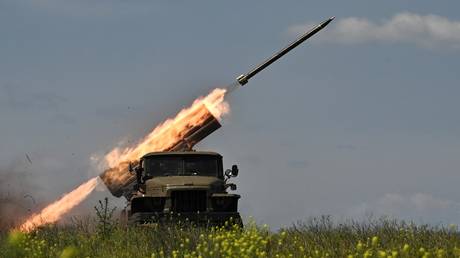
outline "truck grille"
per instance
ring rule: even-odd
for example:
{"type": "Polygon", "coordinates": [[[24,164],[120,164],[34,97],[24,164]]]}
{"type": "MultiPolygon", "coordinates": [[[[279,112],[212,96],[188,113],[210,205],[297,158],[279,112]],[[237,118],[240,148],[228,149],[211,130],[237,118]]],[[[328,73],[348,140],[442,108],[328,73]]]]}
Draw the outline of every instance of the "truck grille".
{"type": "Polygon", "coordinates": [[[206,211],[206,204],[207,196],[206,191],[202,190],[189,190],[185,191],[172,191],[171,196],[172,205],[171,210],[174,212],[191,212],[206,211]]]}

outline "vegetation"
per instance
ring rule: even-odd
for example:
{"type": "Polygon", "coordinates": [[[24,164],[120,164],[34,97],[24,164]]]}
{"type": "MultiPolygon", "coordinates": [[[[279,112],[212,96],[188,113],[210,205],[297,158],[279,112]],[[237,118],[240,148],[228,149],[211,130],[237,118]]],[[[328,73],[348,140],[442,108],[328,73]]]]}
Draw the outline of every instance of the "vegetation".
{"type": "Polygon", "coordinates": [[[0,230],[0,257],[60,257],[64,258],[79,257],[345,257],[349,258],[354,257],[460,257],[460,233],[456,226],[445,227],[422,225],[387,219],[370,220],[365,223],[352,222],[337,224],[328,216],[308,220],[274,232],[265,225],[259,226],[250,221],[243,229],[229,222],[223,227],[199,227],[188,224],[125,226],[113,219],[115,209],[110,207],[107,199],[94,206],[97,218],[75,219],[70,224],[63,226],[49,225],[27,234],[12,230],[0,230]]]}
{"type": "Polygon", "coordinates": [[[460,257],[460,236],[456,227],[432,227],[382,219],[360,223],[352,222],[336,225],[328,216],[314,219],[273,232],[266,226],[258,226],[251,222],[242,229],[237,226],[229,226],[221,228],[208,228],[183,225],[127,227],[113,223],[108,209],[97,207],[101,212],[97,220],[76,220],[69,226],[47,226],[28,234],[15,231],[7,231],[0,234],[0,257],[388,257],[460,257]]]}

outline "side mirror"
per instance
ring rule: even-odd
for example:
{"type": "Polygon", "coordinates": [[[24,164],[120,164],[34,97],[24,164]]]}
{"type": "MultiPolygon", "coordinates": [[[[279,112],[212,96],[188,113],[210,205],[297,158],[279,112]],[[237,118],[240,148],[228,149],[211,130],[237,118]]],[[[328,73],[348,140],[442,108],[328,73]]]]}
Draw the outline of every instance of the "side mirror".
{"type": "Polygon", "coordinates": [[[227,169],[225,172],[225,176],[229,177],[227,178],[234,177],[238,176],[238,172],[239,172],[237,165],[233,165],[231,169],[227,169]]]}
{"type": "Polygon", "coordinates": [[[128,168],[128,170],[131,174],[132,173],[134,172],[133,165],[130,161],[128,168]]]}
{"type": "Polygon", "coordinates": [[[230,184],[226,184],[225,187],[228,188],[229,186],[230,190],[234,191],[238,188],[237,187],[235,184],[231,183],[230,184]]]}
{"type": "Polygon", "coordinates": [[[234,177],[238,176],[239,170],[237,165],[233,165],[231,170],[231,174],[233,178],[234,177]]]}

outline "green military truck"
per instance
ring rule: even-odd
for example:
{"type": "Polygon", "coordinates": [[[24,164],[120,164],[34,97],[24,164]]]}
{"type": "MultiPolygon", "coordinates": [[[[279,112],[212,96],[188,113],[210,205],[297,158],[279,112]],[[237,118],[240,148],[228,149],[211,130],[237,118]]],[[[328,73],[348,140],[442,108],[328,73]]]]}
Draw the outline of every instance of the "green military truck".
{"type": "Polygon", "coordinates": [[[215,152],[182,151],[178,152],[154,152],[144,155],[136,167],[130,166],[129,170],[136,175],[135,191],[129,200],[126,212],[129,224],[162,223],[171,220],[189,221],[201,225],[224,225],[226,221],[242,225],[242,221],[238,209],[238,201],[240,195],[228,193],[228,190],[236,190],[236,185],[228,182],[230,178],[238,176],[238,168],[235,164],[224,172],[221,155],[215,152]]]}

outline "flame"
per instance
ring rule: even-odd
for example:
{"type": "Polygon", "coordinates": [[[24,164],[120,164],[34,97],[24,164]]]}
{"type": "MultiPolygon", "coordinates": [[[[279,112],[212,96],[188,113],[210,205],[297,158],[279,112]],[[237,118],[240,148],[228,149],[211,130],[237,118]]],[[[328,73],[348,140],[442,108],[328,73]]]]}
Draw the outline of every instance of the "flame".
{"type": "Polygon", "coordinates": [[[182,110],[173,118],[167,120],[155,128],[143,139],[139,143],[132,147],[128,147],[123,149],[117,148],[114,149],[105,156],[105,160],[109,168],[116,168],[122,164],[126,164],[130,162],[138,159],[143,155],[149,152],[156,151],[161,151],[165,150],[173,144],[182,139],[183,134],[180,133],[186,130],[185,129],[203,122],[203,113],[206,112],[206,108],[218,119],[229,112],[229,105],[224,100],[226,89],[216,88],[205,97],[201,97],[195,100],[191,106],[182,110]],[[190,119],[182,119],[187,116],[190,119]]]}
{"type": "Polygon", "coordinates": [[[50,204],[38,213],[33,215],[19,227],[20,231],[29,232],[33,230],[42,225],[56,222],[65,214],[77,205],[82,201],[94,190],[97,185],[98,181],[97,177],[96,177],[89,180],[72,191],[64,195],[58,200],[50,204]]]}
{"type": "MultiPolygon", "coordinates": [[[[191,106],[180,111],[174,118],[166,120],[151,131],[147,136],[134,146],[123,148],[115,148],[106,155],[104,160],[108,166],[114,169],[122,170],[126,169],[128,162],[137,160],[143,155],[148,152],[165,150],[173,144],[182,139],[183,133],[188,127],[200,124],[204,118],[203,114],[209,110],[215,118],[220,119],[229,112],[229,105],[224,100],[226,89],[216,88],[206,96],[196,99],[191,106]]],[[[81,202],[94,190],[98,182],[97,177],[91,179],[77,188],[46,207],[38,213],[33,215],[18,228],[22,231],[29,232],[42,225],[56,222],[69,211],[81,202]]]]}

